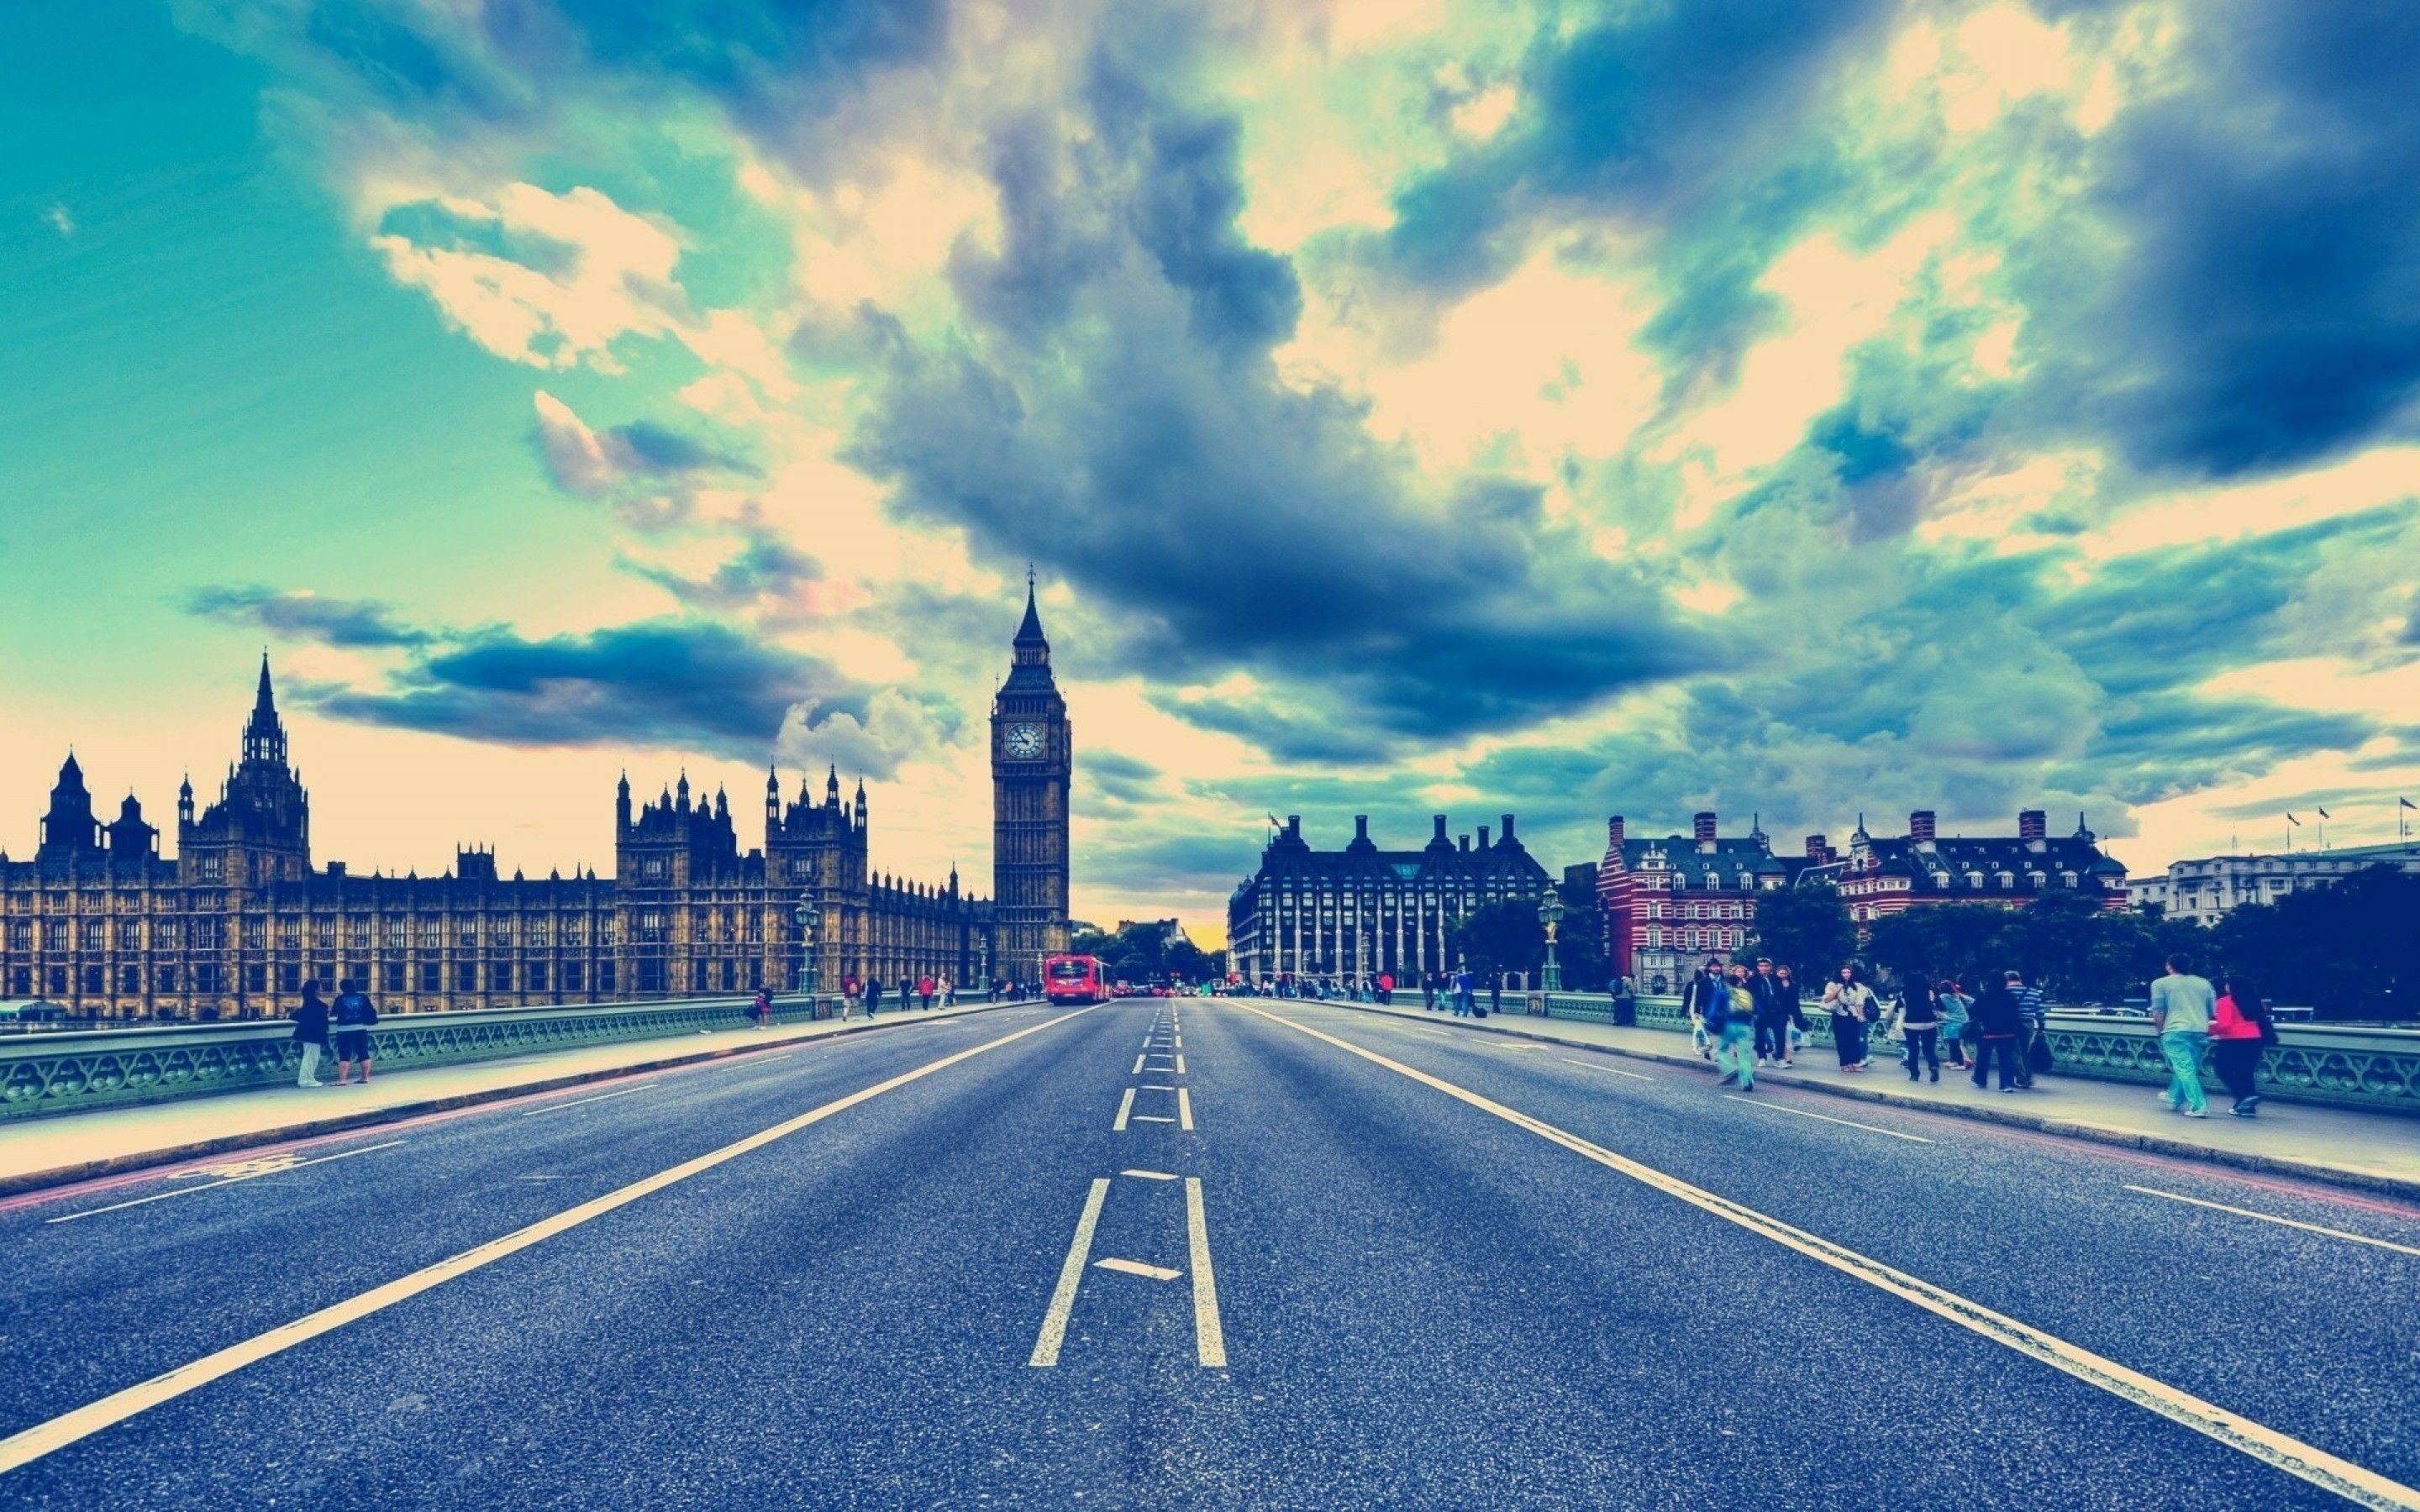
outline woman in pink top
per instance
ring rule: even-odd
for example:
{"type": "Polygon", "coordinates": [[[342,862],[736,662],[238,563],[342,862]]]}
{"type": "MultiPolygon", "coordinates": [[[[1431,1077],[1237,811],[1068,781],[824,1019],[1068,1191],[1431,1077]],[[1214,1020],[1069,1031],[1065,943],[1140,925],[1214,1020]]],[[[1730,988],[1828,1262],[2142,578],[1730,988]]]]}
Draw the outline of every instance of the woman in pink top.
{"type": "Polygon", "coordinates": [[[2266,1046],[2276,1040],[2268,1009],[2251,984],[2242,978],[2228,978],[2215,1004],[2210,1034],[2210,1051],[2216,1072],[2234,1098],[2233,1116],[2247,1118],[2257,1116],[2260,1097],[2257,1086],[2257,1070],[2266,1046]]]}

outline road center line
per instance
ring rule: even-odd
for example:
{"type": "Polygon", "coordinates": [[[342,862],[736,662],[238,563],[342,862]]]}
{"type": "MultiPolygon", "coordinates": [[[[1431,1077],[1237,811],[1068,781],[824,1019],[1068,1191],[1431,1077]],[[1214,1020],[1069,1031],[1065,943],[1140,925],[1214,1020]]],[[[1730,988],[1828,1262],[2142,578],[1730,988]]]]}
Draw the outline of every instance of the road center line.
{"type": "Polygon", "coordinates": [[[45,1219],[45,1225],[54,1225],[215,1189],[395,1147],[408,1141],[398,1139],[202,1183],[117,1203],[45,1219]]]}
{"type": "Polygon", "coordinates": [[[1207,1239],[1202,1182],[1199,1178],[1186,1178],[1188,1242],[1199,1362],[1202,1367],[1224,1368],[1228,1364],[1218,1310],[1215,1280],[1207,1239]]]}
{"type": "Polygon", "coordinates": [[[1131,1115],[1136,1093],[1134,1088],[1130,1087],[1125,1090],[1112,1125],[1113,1132],[1124,1132],[1126,1128],[1131,1115]]]}
{"type": "Polygon", "coordinates": [[[390,1282],[0,1440],[0,1474],[4,1474],[164,1402],[178,1397],[244,1367],[382,1310],[702,1173],[898,1088],[996,1048],[1080,1016],[1081,1009],[929,1062],[390,1282]]]}
{"type": "Polygon", "coordinates": [[[1033,1367],[1053,1367],[1057,1364],[1067,1325],[1080,1283],[1103,1203],[1111,1183],[1109,1179],[1094,1179],[1092,1183],[1029,1363],[1033,1367]]]}
{"type": "Polygon", "coordinates": [[[1146,1115],[1134,1115],[1134,1121],[1145,1121],[1158,1123],[1169,1123],[1177,1121],[1166,1116],[1146,1115]]]}
{"type": "Polygon", "coordinates": [[[1768,1111],[1784,1113],[1869,1132],[1910,1142],[1929,1144],[1933,1140],[1895,1131],[1795,1108],[1752,1097],[1728,1093],[1724,1099],[1768,1111]]]}
{"type": "Polygon", "coordinates": [[[1178,1054],[1174,1057],[1175,1069],[1178,1074],[1186,1074],[1185,1056],[1178,1054]]]}
{"type": "Polygon", "coordinates": [[[2420,1249],[2347,1231],[2230,1206],[2158,1189],[2128,1184],[2126,1190],[2283,1226],[2412,1256],[2420,1256],[2420,1249]]]}
{"type": "Polygon", "coordinates": [[[1594,1062],[1558,1057],[1563,1063],[1634,1079],[1652,1081],[1657,1079],[1649,1075],[1594,1062]]]}
{"type": "Polygon", "coordinates": [[[1139,1055],[1136,1061],[1131,1074],[1139,1075],[1143,1072],[1145,1057],[1139,1055]]]}
{"type": "Polygon", "coordinates": [[[1179,1090],[1175,1086],[1164,1084],[1141,1084],[1141,1089],[1171,1091],[1179,1090]]]}
{"type": "Polygon", "coordinates": [[[597,1095],[555,1103],[523,1112],[520,1116],[525,1118],[543,1115],[607,1100],[647,1089],[659,1084],[649,1083],[597,1095]]]}
{"type": "Polygon", "coordinates": [[[1238,1004],[1249,1011],[1390,1070],[1653,1188],[1935,1314],[1991,1340],[2363,1506],[2420,1512],[2420,1489],[2406,1486],[1939,1287],[1624,1156],[1459,1086],[1311,1027],[1248,1004],[1238,1004]]]}
{"type": "Polygon", "coordinates": [[[1195,1127],[1191,1103],[1189,1098],[1189,1089],[1182,1088],[1176,1089],[1180,1127],[1186,1131],[1193,1131],[1195,1127]]]}

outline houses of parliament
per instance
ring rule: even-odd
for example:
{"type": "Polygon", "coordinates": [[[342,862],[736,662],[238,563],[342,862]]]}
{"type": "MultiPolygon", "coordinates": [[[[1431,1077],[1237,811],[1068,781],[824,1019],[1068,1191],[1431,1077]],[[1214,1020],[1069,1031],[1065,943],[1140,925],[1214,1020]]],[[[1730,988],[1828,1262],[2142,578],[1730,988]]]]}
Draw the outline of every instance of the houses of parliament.
{"type": "Polygon", "coordinates": [[[845,800],[837,773],[787,799],[768,771],[762,848],[740,851],[737,818],[725,794],[692,795],[687,778],[635,807],[627,775],[616,795],[614,873],[500,877],[492,850],[461,850],[447,876],[364,874],[311,857],[309,795],[291,764],[266,656],[237,761],[212,803],[198,807],[190,779],[178,792],[174,858],[132,793],[104,823],[72,752],[62,766],[30,861],[0,856],[0,996],[50,998],[79,1017],[261,1017],[289,1012],[302,982],[359,979],[389,1011],[486,1009],[806,989],[802,901],[817,903],[817,990],[828,994],[870,978],[890,986],[929,976],[964,985],[1040,980],[1042,957],[1067,945],[1068,802],[1073,737],[1029,580],[1028,603],[991,715],[995,875],[990,900],[965,891],[954,870],[944,883],[914,882],[870,870],[870,805],[861,780],[845,800]]]}

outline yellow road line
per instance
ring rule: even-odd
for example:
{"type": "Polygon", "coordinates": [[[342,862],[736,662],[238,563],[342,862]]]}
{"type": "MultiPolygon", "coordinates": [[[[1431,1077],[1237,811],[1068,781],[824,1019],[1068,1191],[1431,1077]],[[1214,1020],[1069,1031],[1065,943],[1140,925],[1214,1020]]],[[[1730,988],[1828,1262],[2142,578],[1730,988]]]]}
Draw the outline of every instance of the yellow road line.
{"type": "Polygon", "coordinates": [[[1608,1149],[1475,1092],[1309,1026],[1248,1005],[1241,1005],[1264,1018],[1378,1064],[1660,1191],[1942,1317],[1977,1334],[2363,1506],[2420,1512],[2420,1489],[2406,1486],[1926,1281],[1608,1149]]]}
{"type": "Polygon", "coordinates": [[[1071,1243],[1029,1363],[1033,1367],[1048,1367],[1056,1365],[1103,1204],[1110,1185],[1109,1178],[1092,1180],[1071,1243]]]}
{"type": "Polygon", "coordinates": [[[1202,1182],[1199,1178],[1186,1178],[1188,1240],[1199,1363],[1204,1367],[1224,1368],[1228,1364],[1207,1237],[1202,1182]]]}
{"type": "Polygon", "coordinates": [[[1080,1010],[939,1058],[411,1273],[0,1440],[0,1473],[4,1473],[256,1363],[400,1303],[783,1137],[897,1088],[1078,1015],[1080,1010]]]}
{"type": "Polygon", "coordinates": [[[1125,1090],[1112,1125],[1113,1132],[1122,1132],[1125,1130],[1131,1116],[1136,1093],[1134,1088],[1129,1088],[1125,1090]]]}
{"type": "Polygon", "coordinates": [[[2412,1256],[2420,1256],[2420,1249],[2347,1231],[2294,1220],[2151,1188],[2128,1184],[2127,1190],[2255,1219],[2412,1256]]]}

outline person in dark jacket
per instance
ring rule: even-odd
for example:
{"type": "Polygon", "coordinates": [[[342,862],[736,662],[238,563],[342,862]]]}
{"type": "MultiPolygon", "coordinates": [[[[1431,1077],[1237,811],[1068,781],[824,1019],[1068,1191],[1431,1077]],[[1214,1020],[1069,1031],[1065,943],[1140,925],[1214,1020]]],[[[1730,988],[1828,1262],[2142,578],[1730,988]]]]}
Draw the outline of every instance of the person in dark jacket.
{"type": "Polygon", "coordinates": [[[1802,1035],[1809,1026],[1803,1010],[1802,990],[1789,964],[1776,966],[1774,994],[1782,1016],[1783,1026],[1779,1039],[1780,1051],[1779,1067],[1789,1068],[1794,1064],[1793,1035],[1802,1035]]]}
{"type": "Polygon", "coordinates": [[[869,1020],[876,1014],[883,989],[879,978],[870,975],[863,985],[863,1001],[869,1020]]]}
{"type": "Polygon", "coordinates": [[[318,1067],[330,1045],[330,1011],[320,997],[318,982],[312,980],[304,983],[302,990],[302,1001],[295,1016],[293,1039],[302,1048],[298,1087],[308,1088],[324,1086],[318,1078],[318,1067]]]}
{"type": "Polygon", "coordinates": [[[1717,1086],[1735,1082],[1741,1093],[1754,1092],[1754,1041],[1759,1009],[1746,966],[1735,963],[1720,987],[1707,995],[1706,1026],[1715,1040],[1714,1065],[1725,1072],[1717,1086]]]}
{"type": "Polygon", "coordinates": [[[1633,1026],[1637,1021],[1637,1001],[1629,979],[1625,977],[1616,980],[1613,993],[1613,1022],[1618,1026],[1633,1026]]]}
{"type": "Polygon", "coordinates": [[[1780,1063],[1788,1059],[1788,1010],[1779,994],[1779,980],[1771,959],[1760,957],[1745,981],[1755,1004],[1754,1050],[1759,1067],[1780,1063]]]}
{"type": "Polygon", "coordinates": [[[373,1053],[369,1030],[379,1020],[379,1015],[370,999],[360,989],[357,981],[347,980],[339,982],[340,994],[333,1008],[335,1051],[338,1061],[337,1086],[347,1085],[352,1064],[357,1060],[361,1067],[363,1085],[366,1086],[371,1077],[373,1053]]]}
{"type": "Polygon", "coordinates": [[[1934,992],[1924,973],[1913,973],[1904,993],[1900,1025],[1903,1044],[1904,1064],[1911,1083],[1919,1080],[1919,1063],[1929,1065],[1931,1082],[1940,1081],[1938,1043],[1941,1028],[1940,1012],[1934,992]]]}
{"type": "Polygon", "coordinates": [[[1691,978],[1683,992],[1683,1009],[1691,1021],[1693,1040],[1702,1058],[1714,1059],[1714,1024],[1711,1019],[1728,1000],[1728,988],[1718,957],[1708,956],[1697,975],[1691,978]]]}
{"type": "Polygon", "coordinates": [[[1978,1048],[1971,1080],[1978,1089],[1987,1088],[1990,1071],[1996,1057],[1999,1063],[2000,1091],[2010,1094],[2018,1089],[2018,1059],[2024,1025],[2024,1016],[2011,981],[2017,975],[2012,972],[2003,979],[1990,981],[1971,1011],[1971,1022],[1978,1035],[1978,1048]]]}

